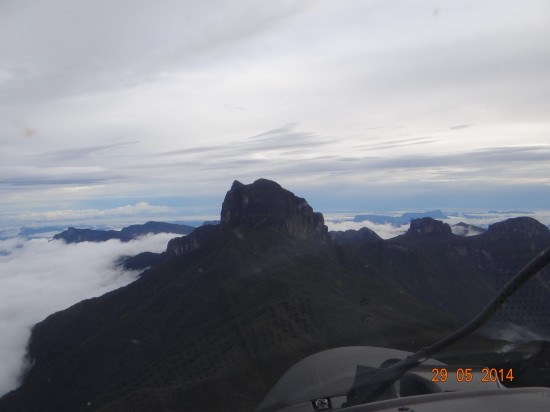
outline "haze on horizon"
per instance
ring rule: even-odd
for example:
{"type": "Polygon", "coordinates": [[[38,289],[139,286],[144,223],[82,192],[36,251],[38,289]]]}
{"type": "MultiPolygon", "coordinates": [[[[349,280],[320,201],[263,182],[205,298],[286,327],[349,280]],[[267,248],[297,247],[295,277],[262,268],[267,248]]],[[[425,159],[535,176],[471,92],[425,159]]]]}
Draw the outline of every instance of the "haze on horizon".
{"type": "Polygon", "coordinates": [[[550,65],[550,4],[543,0],[509,1],[346,1],[278,0],[267,2],[220,0],[205,2],[165,0],[158,2],[54,0],[46,3],[7,1],[0,4],[0,140],[0,221],[53,223],[79,217],[135,216],[134,222],[153,216],[217,215],[223,197],[235,178],[247,184],[260,177],[269,178],[308,200],[316,210],[476,209],[481,210],[545,209],[550,202],[550,83],[547,76],[550,65]]]}

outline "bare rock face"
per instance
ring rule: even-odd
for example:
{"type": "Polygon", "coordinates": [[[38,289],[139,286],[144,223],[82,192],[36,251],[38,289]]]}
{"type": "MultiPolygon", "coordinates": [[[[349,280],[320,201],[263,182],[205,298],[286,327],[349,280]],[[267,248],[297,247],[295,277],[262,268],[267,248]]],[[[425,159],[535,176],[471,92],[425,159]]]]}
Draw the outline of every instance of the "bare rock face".
{"type": "Polygon", "coordinates": [[[168,244],[166,251],[168,255],[185,255],[200,248],[209,241],[224,232],[235,231],[240,234],[244,230],[264,231],[289,234],[298,238],[319,241],[323,243],[329,239],[328,230],[324,223],[324,216],[320,213],[315,213],[305,199],[298,197],[275,182],[265,179],[259,179],[247,186],[236,180],[226,195],[222,207],[220,224],[208,224],[197,228],[187,236],[172,239],[168,244]]]}
{"type": "Polygon", "coordinates": [[[184,255],[198,249],[211,239],[218,235],[219,231],[219,225],[205,225],[197,228],[190,234],[187,236],[171,239],[168,243],[166,251],[168,255],[184,255]]]}
{"type": "Polygon", "coordinates": [[[324,216],[320,213],[315,213],[305,199],[296,196],[291,192],[284,189],[277,183],[266,179],[259,179],[247,186],[235,180],[222,205],[221,218],[221,230],[242,229],[249,229],[282,233],[287,233],[300,238],[309,239],[328,240],[328,231],[324,223],[324,216]]]}
{"type": "Polygon", "coordinates": [[[450,226],[444,222],[427,217],[419,219],[415,219],[411,221],[407,236],[420,236],[443,235],[451,235],[452,231],[450,226]]]}
{"type": "Polygon", "coordinates": [[[381,238],[372,230],[365,227],[358,230],[334,231],[329,232],[330,237],[339,245],[356,245],[378,243],[383,242],[382,238],[381,238]]]}

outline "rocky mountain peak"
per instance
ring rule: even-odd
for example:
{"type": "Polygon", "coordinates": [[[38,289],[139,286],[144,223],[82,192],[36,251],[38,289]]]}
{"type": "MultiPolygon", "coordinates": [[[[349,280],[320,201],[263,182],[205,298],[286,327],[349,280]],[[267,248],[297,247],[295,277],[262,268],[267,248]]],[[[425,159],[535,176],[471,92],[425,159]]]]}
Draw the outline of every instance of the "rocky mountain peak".
{"type": "Polygon", "coordinates": [[[222,206],[221,217],[221,226],[222,230],[241,228],[272,231],[291,234],[303,238],[315,238],[324,240],[328,238],[328,231],[324,223],[323,214],[314,212],[305,199],[298,197],[275,182],[265,179],[258,179],[254,183],[246,185],[238,181],[234,181],[233,185],[226,195],[222,206]]]}
{"type": "Polygon", "coordinates": [[[341,245],[357,245],[369,243],[377,243],[382,242],[382,238],[376,234],[372,229],[364,227],[357,230],[335,231],[329,232],[330,237],[337,243],[341,245]]]}
{"type": "Polygon", "coordinates": [[[519,235],[526,238],[550,237],[550,230],[544,225],[538,221],[530,217],[519,217],[515,218],[510,218],[501,222],[495,223],[489,226],[487,233],[491,238],[497,238],[506,239],[512,237],[516,238],[519,235]]]}
{"type": "Polygon", "coordinates": [[[433,219],[429,217],[425,217],[423,218],[411,220],[410,227],[406,234],[408,236],[443,235],[448,235],[452,234],[451,227],[447,224],[441,221],[433,219]]]}

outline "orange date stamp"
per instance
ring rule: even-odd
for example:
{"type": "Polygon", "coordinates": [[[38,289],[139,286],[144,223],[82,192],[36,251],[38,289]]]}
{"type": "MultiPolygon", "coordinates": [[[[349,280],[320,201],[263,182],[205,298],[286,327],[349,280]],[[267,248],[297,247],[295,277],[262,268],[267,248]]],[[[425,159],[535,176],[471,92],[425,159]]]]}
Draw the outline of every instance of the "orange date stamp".
{"type": "MultiPolygon", "coordinates": [[[[513,381],[514,378],[512,369],[500,369],[483,367],[481,370],[481,382],[513,381]]],[[[478,373],[472,369],[473,368],[457,368],[454,374],[454,379],[458,382],[470,382],[474,379],[474,375],[478,373]]],[[[449,379],[453,379],[453,373],[449,373],[448,368],[433,368],[431,373],[435,374],[432,377],[432,382],[444,382],[449,379]]]]}

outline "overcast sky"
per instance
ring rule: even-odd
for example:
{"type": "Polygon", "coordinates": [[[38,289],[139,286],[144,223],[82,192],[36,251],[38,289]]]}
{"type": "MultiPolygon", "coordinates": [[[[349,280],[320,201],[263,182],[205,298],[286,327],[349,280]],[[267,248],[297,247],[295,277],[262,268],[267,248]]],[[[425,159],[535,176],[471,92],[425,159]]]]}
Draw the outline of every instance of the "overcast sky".
{"type": "Polygon", "coordinates": [[[51,222],[75,215],[100,216],[121,214],[175,217],[216,213],[234,178],[247,184],[260,177],[273,179],[308,200],[316,210],[464,209],[545,209],[550,203],[550,3],[546,0],[379,1],[241,0],[185,1],[105,0],[3,0],[0,5],[0,219],[4,222],[51,222]]]}

